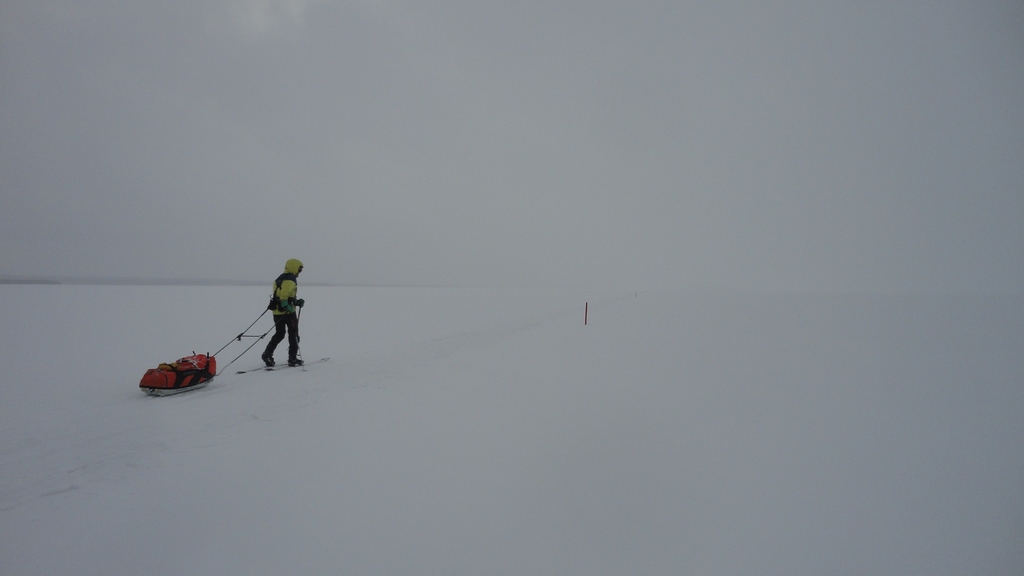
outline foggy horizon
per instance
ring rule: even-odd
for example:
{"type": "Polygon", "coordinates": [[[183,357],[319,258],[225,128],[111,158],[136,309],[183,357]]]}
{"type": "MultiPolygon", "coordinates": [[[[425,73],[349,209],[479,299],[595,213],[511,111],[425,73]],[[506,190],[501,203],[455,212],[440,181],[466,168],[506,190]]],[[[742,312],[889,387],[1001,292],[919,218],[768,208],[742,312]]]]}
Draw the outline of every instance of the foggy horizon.
{"type": "Polygon", "coordinates": [[[7,278],[172,278],[273,280],[289,257],[304,260],[308,282],[371,285],[572,286],[623,289],[708,289],[770,291],[1024,294],[1024,57],[1024,5],[1018,2],[934,3],[907,1],[822,5],[794,2],[519,3],[507,6],[379,0],[233,0],[139,3],[111,0],[82,4],[18,0],[0,5],[0,276],[7,278]]]}

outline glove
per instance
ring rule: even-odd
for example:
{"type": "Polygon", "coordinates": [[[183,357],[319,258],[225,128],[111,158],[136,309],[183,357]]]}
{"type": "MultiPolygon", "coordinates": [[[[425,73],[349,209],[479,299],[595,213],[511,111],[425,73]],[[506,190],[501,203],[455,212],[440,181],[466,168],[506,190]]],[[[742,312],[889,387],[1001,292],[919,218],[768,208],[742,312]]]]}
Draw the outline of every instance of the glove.
{"type": "Polygon", "coordinates": [[[295,306],[298,307],[303,307],[304,305],[304,299],[298,299],[297,301],[296,299],[295,306]]]}

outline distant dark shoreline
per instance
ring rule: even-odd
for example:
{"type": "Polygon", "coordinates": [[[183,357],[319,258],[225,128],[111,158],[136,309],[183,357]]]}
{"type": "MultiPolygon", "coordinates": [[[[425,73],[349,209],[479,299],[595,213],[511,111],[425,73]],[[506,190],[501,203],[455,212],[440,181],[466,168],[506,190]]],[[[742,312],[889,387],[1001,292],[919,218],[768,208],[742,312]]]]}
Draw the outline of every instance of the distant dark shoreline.
{"type": "MultiPolygon", "coordinates": [[[[6,277],[0,276],[0,285],[83,285],[106,286],[260,286],[269,285],[269,282],[241,280],[203,279],[171,278],[173,279],[101,277],[6,277]]],[[[332,283],[303,282],[303,286],[328,286],[333,287],[352,286],[348,284],[332,283]]]]}

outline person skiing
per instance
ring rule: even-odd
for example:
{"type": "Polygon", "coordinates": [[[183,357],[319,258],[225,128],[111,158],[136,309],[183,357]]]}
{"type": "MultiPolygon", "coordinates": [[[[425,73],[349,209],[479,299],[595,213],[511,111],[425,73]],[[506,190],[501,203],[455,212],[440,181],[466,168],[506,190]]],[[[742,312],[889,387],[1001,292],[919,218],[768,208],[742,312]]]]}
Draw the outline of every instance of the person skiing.
{"type": "Polygon", "coordinates": [[[275,365],[274,352],[279,343],[284,339],[286,332],[288,337],[288,366],[300,366],[303,362],[298,357],[299,344],[297,308],[301,308],[304,304],[304,299],[296,299],[297,291],[297,278],[303,269],[303,263],[297,259],[290,259],[286,262],[284,272],[275,281],[273,287],[273,294],[269,307],[273,314],[276,329],[261,358],[269,368],[275,365]]]}

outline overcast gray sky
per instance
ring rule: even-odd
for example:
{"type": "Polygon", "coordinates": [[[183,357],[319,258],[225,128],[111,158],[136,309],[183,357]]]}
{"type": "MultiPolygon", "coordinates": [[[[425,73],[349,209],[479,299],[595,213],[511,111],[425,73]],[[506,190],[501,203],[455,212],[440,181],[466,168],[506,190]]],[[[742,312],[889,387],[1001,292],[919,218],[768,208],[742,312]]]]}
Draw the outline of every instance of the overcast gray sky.
{"type": "Polygon", "coordinates": [[[275,276],[291,256],[307,262],[306,279],[357,283],[593,285],[633,288],[696,286],[766,289],[1024,292],[1024,3],[1017,1],[596,1],[220,0],[128,1],[0,0],[0,275],[90,275],[258,279],[275,276]]]}

